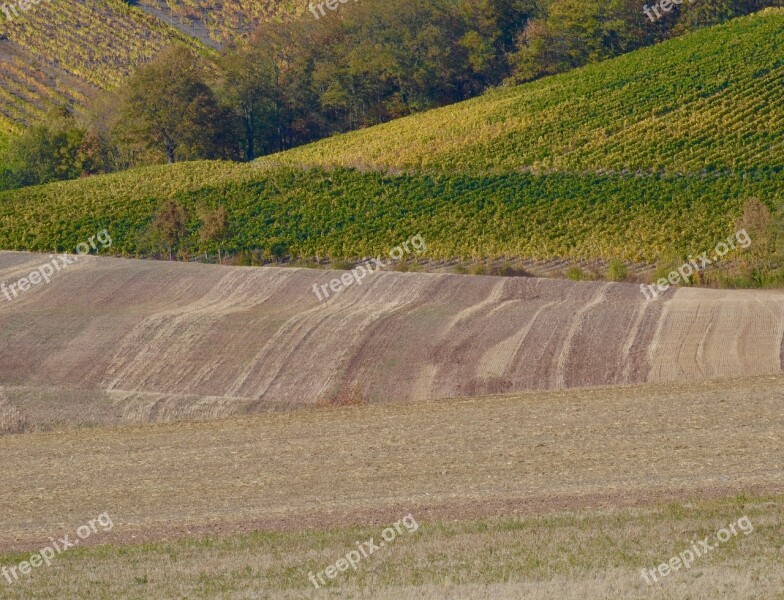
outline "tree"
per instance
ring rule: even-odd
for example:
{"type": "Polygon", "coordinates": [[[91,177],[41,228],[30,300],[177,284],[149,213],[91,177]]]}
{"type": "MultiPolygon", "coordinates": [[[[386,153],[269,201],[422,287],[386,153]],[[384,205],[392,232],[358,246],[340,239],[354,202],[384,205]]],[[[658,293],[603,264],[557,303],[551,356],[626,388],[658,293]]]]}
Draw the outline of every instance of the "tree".
{"type": "Polygon", "coordinates": [[[596,62],[631,50],[653,41],[658,30],[647,26],[647,22],[636,0],[608,0],[600,3],[581,0],[554,0],[549,6],[546,15],[530,21],[518,39],[518,49],[513,58],[516,68],[513,78],[515,82],[527,81],[541,76],[563,72],[590,62],[596,62]]]}
{"type": "Polygon", "coordinates": [[[187,232],[188,215],[186,209],[177,201],[172,198],[163,202],[158,208],[154,216],[152,224],[152,232],[161,239],[167,246],[169,254],[169,260],[172,260],[172,255],[173,249],[177,247],[187,232]]]}
{"type": "Polygon", "coordinates": [[[119,119],[115,129],[117,136],[126,143],[162,153],[170,164],[182,159],[215,158],[220,156],[220,132],[225,123],[225,115],[219,106],[211,89],[203,80],[203,73],[196,56],[188,48],[177,46],[167,50],[156,60],[138,68],[119,92],[119,119]]]}
{"type": "Polygon", "coordinates": [[[223,53],[218,61],[220,76],[219,90],[222,99],[238,118],[243,139],[243,156],[249,161],[255,158],[261,153],[269,153],[275,149],[275,69],[272,58],[264,48],[258,45],[242,44],[239,48],[223,53]]]}
{"type": "Polygon", "coordinates": [[[208,243],[213,243],[217,245],[219,261],[222,265],[221,248],[221,244],[225,239],[228,228],[228,215],[225,207],[221,206],[213,210],[205,210],[202,214],[202,226],[200,232],[200,241],[208,243]]]}
{"type": "Polygon", "coordinates": [[[0,188],[12,189],[20,187],[76,178],[107,171],[109,167],[103,142],[93,131],[80,124],[69,108],[64,106],[51,110],[40,123],[35,124],[14,140],[3,160],[6,164],[0,184],[0,188]]]}

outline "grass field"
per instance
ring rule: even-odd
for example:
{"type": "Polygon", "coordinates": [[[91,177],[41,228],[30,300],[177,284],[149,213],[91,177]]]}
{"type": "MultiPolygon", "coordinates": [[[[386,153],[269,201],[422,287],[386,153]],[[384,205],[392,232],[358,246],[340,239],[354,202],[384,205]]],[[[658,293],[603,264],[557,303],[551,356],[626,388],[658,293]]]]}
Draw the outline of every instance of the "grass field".
{"type": "Polygon", "coordinates": [[[532,597],[651,597],[640,574],[745,515],[755,529],[722,545],[688,571],[669,576],[657,586],[656,598],[779,597],[784,574],[781,561],[783,510],[781,376],[745,380],[529,394],[507,397],[347,409],[317,410],[204,423],[112,429],[67,430],[1,438],[5,486],[0,491],[0,564],[15,565],[54,536],[70,532],[102,512],[110,513],[114,528],[89,538],[89,545],[59,556],[50,568],[39,568],[30,579],[0,587],[0,598],[46,598],[56,589],[73,597],[140,598],[380,597],[385,598],[532,597]],[[417,532],[407,532],[317,595],[307,579],[309,571],[318,572],[410,512],[420,526],[417,532]]]}
{"type": "MultiPolygon", "coordinates": [[[[258,533],[123,546],[114,544],[74,551],[57,559],[57,564],[9,590],[0,588],[0,598],[49,598],[54,594],[80,597],[89,591],[90,598],[389,598],[464,598],[509,599],[522,597],[563,599],[598,598],[632,598],[711,599],[728,595],[734,598],[780,598],[784,575],[781,565],[781,529],[784,524],[784,496],[736,497],[720,500],[698,500],[646,508],[579,511],[515,518],[485,518],[458,522],[422,521],[415,532],[407,532],[385,547],[317,592],[308,579],[356,547],[355,541],[378,540],[382,527],[348,527],[298,533],[258,533]],[[691,568],[669,576],[651,590],[640,575],[641,568],[653,568],[689,548],[693,539],[715,538],[717,530],[747,515],[753,526],[752,534],[741,534],[704,557],[700,557],[691,568]]],[[[29,555],[21,554],[0,557],[3,563],[25,560],[29,555]]]]}

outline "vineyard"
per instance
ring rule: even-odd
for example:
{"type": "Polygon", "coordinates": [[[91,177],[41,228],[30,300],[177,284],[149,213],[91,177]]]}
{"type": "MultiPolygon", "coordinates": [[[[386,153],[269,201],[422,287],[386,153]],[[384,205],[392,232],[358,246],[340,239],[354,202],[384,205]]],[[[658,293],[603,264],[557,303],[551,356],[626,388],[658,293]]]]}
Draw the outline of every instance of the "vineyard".
{"type": "Polygon", "coordinates": [[[328,140],[248,164],[202,162],[153,167],[0,194],[0,248],[43,251],[66,250],[106,227],[114,238],[112,253],[143,256],[140,240],[162,201],[174,199],[189,211],[188,232],[179,247],[188,255],[217,251],[216,246],[199,240],[200,214],[207,208],[224,205],[229,218],[224,250],[234,252],[284,247],[293,257],[353,258],[378,254],[419,232],[428,242],[428,259],[488,257],[607,259],[654,262],[665,253],[693,254],[707,250],[730,234],[747,198],[756,197],[773,209],[784,202],[782,76],[784,72],[784,10],[766,12],[564,75],[496,92],[474,100],[328,140]]]}
{"type": "Polygon", "coordinates": [[[45,65],[36,60],[27,52],[7,40],[0,42],[0,59],[3,64],[3,69],[0,73],[0,135],[15,132],[19,124],[28,124],[43,116],[47,107],[58,104],[83,105],[87,98],[96,88],[59,68],[45,65]]]}
{"type": "Polygon", "coordinates": [[[141,10],[118,0],[52,0],[35,5],[13,20],[0,19],[0,130],[8,130],[21,124],[29,124],[54,103],[72,103],[78,106],[84,103],[87,95],[99,88],[110,88],[119,84],[132,67],[155,57],[161,49],[176,41],[205,52],[202,44],[141,10]]]}
{"type": "Polygon", "coordinates": [[[371,129],[354,132],[295,149],[279,157],[287,164],[354,167],[366,169],[485,173],[531,172],[630,172],[670,174],[778,170],[784,165],[784,9],[769,10],[601,63],[514,88],[500,89],[463,103],[401,119],[371,129]]]}
{"type": "Polygon", "coordinates": [[[301,14],[307,10],[307,2],[287,0],[148,0],[140,0],[139,6],[164,10],[184,24],[200,24],[206,27],[212,40],[219,43],[225,43],[250,33],[263,22],[284,18],[293,15],[301,14]]]}
{"type": "Polygon", "coordinates": [[[591,258],[616,257],[631,261],[653,261],[671,249],[687,254],[710,249],[729,234],[746,198],[757,197],[775,202],[783,200],[781,181],[778,177],[651,177],[554,174],[545,175],[515,174],[479,177],[468,175],[387,175],[340,169],[331,171],[276,168],[262,173],[256,166],[214,162],[147,168],[119,174],[21,190],[0,196],[0,248],[43,251],[70,250],[100,229],[108,228],[114,240],[112,253],[133,256],[140,251],[137,242],[160,202],[172,198],[180,202],[190,213],[189,234],[180,246],[193,254],[216,249],[199,241],[199,208],[223,205],[228,211],[229,235],[224,247],[231,252],[251,249],[268,250],[281,243],[294,256],[364,257],[382,253],[418,232],[427,240],[429,259],[511,256],[544,259],[555,257],[591,258]]]}

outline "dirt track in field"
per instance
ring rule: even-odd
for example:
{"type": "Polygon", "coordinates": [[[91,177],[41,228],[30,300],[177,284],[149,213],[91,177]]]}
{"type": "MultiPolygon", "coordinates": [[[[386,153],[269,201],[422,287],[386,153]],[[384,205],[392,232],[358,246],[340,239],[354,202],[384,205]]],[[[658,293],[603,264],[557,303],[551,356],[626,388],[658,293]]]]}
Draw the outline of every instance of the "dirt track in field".
{"type": "Polygon", "coordinates": [[[157,540],[258,530],[322,530],[343,525],[389,523],[410,512],[423,520],[464,520],[482,516],[545,513],[591,507],[640,506],[675,500],[784,492],[784,375],[748,379],[537,392],[511,396],[257,415],[203,423],[175,423],[0,437],[4,481],[0,491],[0,549],[36,548],[51,535],[66,533],[108,510],[116,528],[95,542],[157,540]]]}
{"type": "MultiPolygon", "coordinates": [[[[221,267],[89,257],[57,274],[49,285],[39,285],[10,302],[0,295],[0,431],[18,431],[57,424],[132,423],[202,419],[311,405],[356,382],[371,404],[589,386],[782,373],[784,292],[681,289],[668,293],[666,299],[648,303],[634,285],[523,278],[505,278],[387,272],[367,277],[360,288],[353,285],[322,306],[312,291],[313,284],[325,284],[341,273],[295,269],[221,267]]],[[[4,252],[0,254],[0,282],[13,283],[47,261],[47,256],[4,252]]]]}

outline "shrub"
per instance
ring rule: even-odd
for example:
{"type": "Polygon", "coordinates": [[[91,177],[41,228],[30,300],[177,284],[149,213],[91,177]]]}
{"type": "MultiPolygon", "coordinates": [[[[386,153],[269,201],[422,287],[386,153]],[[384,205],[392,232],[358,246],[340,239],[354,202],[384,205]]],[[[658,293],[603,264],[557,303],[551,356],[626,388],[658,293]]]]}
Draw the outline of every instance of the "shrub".
{"type": "Polygon", "coordinates": [[[628,275],[628,270],[626,266],[622,261],[616,259],[611,261],[608,267],[607,276],[610,281],[619,282],[627,281],[628,275]]]}
{"type": "Polygon", "coordinates": [[[354,383],[349,385],[345,385],[339,389],[337,393],[330,397],[324,397],[318,400],[316,404],[318,408],[344,407],[357,406],[364,406],[369,404],[369,402],[363,393],[358,383],[354,383]]]}

